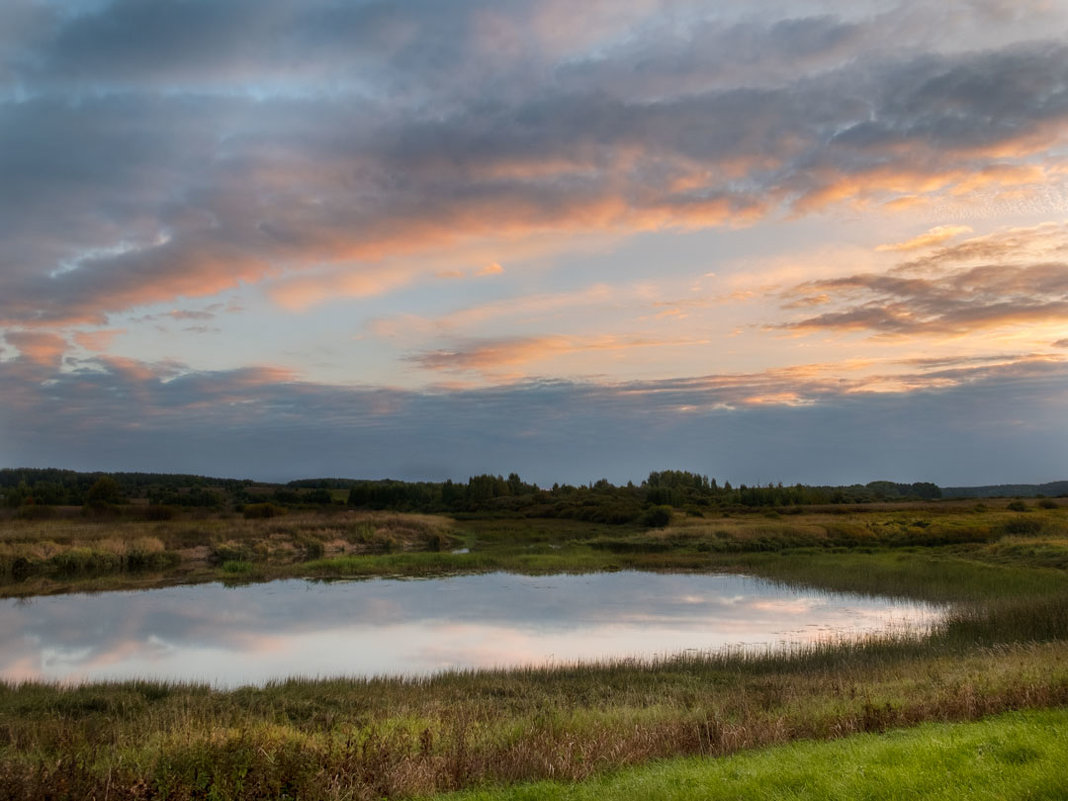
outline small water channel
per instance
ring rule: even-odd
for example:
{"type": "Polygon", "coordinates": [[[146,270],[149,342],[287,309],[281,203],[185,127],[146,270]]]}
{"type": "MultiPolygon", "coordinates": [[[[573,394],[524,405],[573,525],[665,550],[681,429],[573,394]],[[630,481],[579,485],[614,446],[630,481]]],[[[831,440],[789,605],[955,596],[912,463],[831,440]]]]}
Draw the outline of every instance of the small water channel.
{"type": "Polygon", "coordinates": [[[66,682],[134,678],[205,681],[224,688],[295,677],[419,675],[451,668],[514,666],[629,657],[655,657],[678,653],[856,635],[892,628],[929,626],[943,610],[923,603],[791,588],[747,576],[618,572],[580,575],[525,576],[500,573],[419,580],[378,579],[340,582],[279,581],[234,587],[212,584],[134,591],[0,600],[0,678],[10,681],[47,680],[66,682]]]}

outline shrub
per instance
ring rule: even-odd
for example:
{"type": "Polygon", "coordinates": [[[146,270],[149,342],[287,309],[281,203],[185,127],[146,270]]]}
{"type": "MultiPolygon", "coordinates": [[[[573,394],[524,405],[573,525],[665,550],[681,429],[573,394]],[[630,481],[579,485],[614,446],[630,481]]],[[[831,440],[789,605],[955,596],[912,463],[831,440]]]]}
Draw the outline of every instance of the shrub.
{"type": "Polygon", "coordinates": [[[16,510],[15,517],[19,519],[30,520],[43,520],[55,518],[56,513],[54,508],[50,506],[36,505],[25,505],[16,510]]]}
{"type": "Polygon", "coordinates": [[[277,517],[285,514],[285,509],[269,502],[244,505],[243,513],[244,519],[263,519],[277,517]]]}
{"type": "Polygon", "coordinates": [[[176,515],[176,510],[173,506],[163,505],[149,505],[144,510],[143,514],[145,520],[152,521],[165,521],[174,519],[176,515]]]}
{"type": "Polygon", "coordinates": [[[1027,511],[1028,507],[1026,505],[1022,500],[1015,500],[1008,503],[1007,508],[1012,511],[1022,512],[1027,511]]]}
{"type": "Polygon", "coordinates": [[[1042,520],[1026,517],[1022,517],[1008,521],[1001,526],[1002,532],[1009,535],[1029,535],[1041,533],[1045,527],[1042,520]]]}
{"type": "Polygon", "coordinates": [[[325,552],[325,547],[323,541],[310,537],[306,536],[297,538],[297,542],[303,547],[305,560],[310,560],[322,558],[325,552]]]}
{"type": "Polygon", "coordinates": [[[672,508],[666,505],[658,505],[651,507],[644,512],[641,517],[641,523],[646,526],[654,528],[659,528],[667,526],[671,522],[672,508]]]}

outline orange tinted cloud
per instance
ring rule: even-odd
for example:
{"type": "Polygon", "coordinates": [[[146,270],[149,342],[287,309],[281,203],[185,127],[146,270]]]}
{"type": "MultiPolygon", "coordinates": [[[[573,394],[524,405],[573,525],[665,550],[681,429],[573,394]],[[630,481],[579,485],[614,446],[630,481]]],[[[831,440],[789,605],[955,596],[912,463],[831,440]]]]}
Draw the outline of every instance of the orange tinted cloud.
{"type": "Polygon", "coordinates": [[[881,273],[867,273],[800,284],[785,292],[784,308],[829,307],[824,313],[772,327],[806,331],[826,329],[850,330],[897,335],[922,334],[963,334],[985,329],[1050,322],[1068,322],[1068,225],[1043,225],[1028,229],[1012,229],[959,243],[881,273]]]}
{"type": "Polygon", "coordinates": [[[18,349],[22,357],[41,366],[52,367],[58,367],[65,352],[69,348],[69,344],[65,338],[53,333],[37,331],[7,331],[3,334],[7,342],[18,349]]]}
{"type": "Polygon", "coordinates": [[[875,250],[880,251],[908,251],[921,249],[937,245],[956,237],[974,231],[970,226],[962,225],[944,225],[932,228],[923,234],[903,242],[879,245],[875,250]]]}
{"type": "Polygon", "coordinates": [[[1018,199],[1041,195],[1051,184],[1053,177],[1043,168],[1031,165],[971,165],[946,153],[930,153],[931,164],[958,163],[955,167],[926,169],[916,166],[913,158],[907,155],[895,164],[844,172],[835,167],[814,170],[802,178],[806,186],[791,206],[797,214],[809,214],[836,204],[877,202],[888,207],[906,207],[921,202],[929,203],[941,196],[960,198],[971,197],[985,192],[1004,193],[1008,197],[1018,199]]]}
{"type": "Polygon", "coordinates": [[[112,342],[116,336],[126,333],[126,329],[105,329],[94,331],[83,331],[77,332],[72,335],[72,339],[79,345],[87,350],[98,352],[102,352],[107,351],[110,347],[112,342]]]}
{"type": "MultiPolygon", "coordinates": [[[[300,312],[318,304],[342,297],[364,298],[379,295],[406,285],[412,281],[414,276],[412,270],[390,265],[355,265],[351,267],[322,271],[317,274],[286,278],[270,286],[267,291],[268,296],[281,307],[289,311],[300,312]]],[[[442,278],[453,277],[442,274],[442,278]]]]}
{"type": "Polygon", "coordinates": [[[665,340],[604,336],[591,338],[555,336],[510,338],[478,341],[452,349],[441,349],[412,355],[407,359],[425,369],[462,372],[468,371],[487,372],[549,358],[597,351],[622,351],[637,348],[650,348],[706,344],[705,340],[665,340]]]}

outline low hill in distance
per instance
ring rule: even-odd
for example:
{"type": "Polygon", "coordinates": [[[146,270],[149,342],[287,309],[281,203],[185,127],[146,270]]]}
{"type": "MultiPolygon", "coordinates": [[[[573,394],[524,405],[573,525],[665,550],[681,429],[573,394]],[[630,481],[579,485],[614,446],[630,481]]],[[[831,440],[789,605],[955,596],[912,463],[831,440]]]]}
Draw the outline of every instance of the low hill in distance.
{"type": "Polygon", "coordinates": [[[1043,496],[1048,497],[1063,497],[1068,496],[1068,481],[1057,481],[1041,484],[1010,484],[967,487],[942,487],[942,495],[946,498],[995,498],[1018,497],[1022,498],[1043,496]]]}

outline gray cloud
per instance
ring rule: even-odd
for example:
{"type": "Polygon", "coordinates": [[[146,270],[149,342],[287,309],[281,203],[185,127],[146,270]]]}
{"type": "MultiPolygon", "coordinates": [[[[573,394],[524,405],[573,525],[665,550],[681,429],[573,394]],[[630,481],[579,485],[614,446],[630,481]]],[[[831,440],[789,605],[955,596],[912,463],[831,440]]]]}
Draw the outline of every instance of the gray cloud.
{"type": "Polygon", "coordinates": [[[963,333],[975,329],[1021,323],[1068,320],[1068,261],[1029,261],[1046,256],[1062,254],[1068,241],[1068,227],[1047,225],[1029,229],[1016,229],[943,248],[884,273],[869,273],[799,284],[786,292],[786,309],[832,306],[832,310],[773,327],[800,330],[851,329],[893,334],[932,333],[963,333]],[[969,266],[968,261],[980,261],[979,265],[969,266]],[[1005,260],[987,264],[986,259],[1005,260]]]}
{"type": "Polygon", "coordinates": [[[336,260],[369,262],[400,248],[438,248],[458,237],[585,229],[716,225],[782,209],[805,210],[852,197],[890,197],[922,189],[934,173],[950,182],[982,178],[986,168],[1027,167],[1015,148],[1048,148],[1068,122],[1068,48],[1059,42],[994,44],[974,52],[923,52],[878,42],[884,18],[794,17],[729,23],[710,21],[690,8],[674,34],[649,10],[624,14],[608,2],[588,6],[589,30],[559,28],[575,11],[553,3],[363,3],[346,6],[285,0],[200,3],[120,0],[92,13],[62,17],[21,3],[20,39],[4,46],[6,70],[25,97],[0,103],[0,322],[17,325],[104,320],[109,313],[182,297],[198,297],[290,270],[336,260]]]}
{"type": "Polygon", "coordinates": [[[190,373],[177,364],[147,365],[104,359],[79,362],[67,373],[23,360],[0,363],[0,386],[11,421],[3,454],[7,464],[57,464],[84,469],[134,469],[239,475],[273,480],[316,475],[439,479],[513,470],[539,482],[641,479],[651,468],[682,467],[748,483],[769,481],[844,482],[885,477],[956,484],[1014,480],[1046,480],[1068,474],[1068,434],[1061,419],[1068,394],[1068,366],[1062,361],[1031,359],[936,365],[895,378],[911,390],[864,392],[865,381],[847,377],[807,376],[799,369],[612,385],[551,381],[468,391],[416,392],[309,384],[265,368],[216,373],[190,373]],[[792,394],[804,403],[755,403],[753,398],[792,394]]]}

